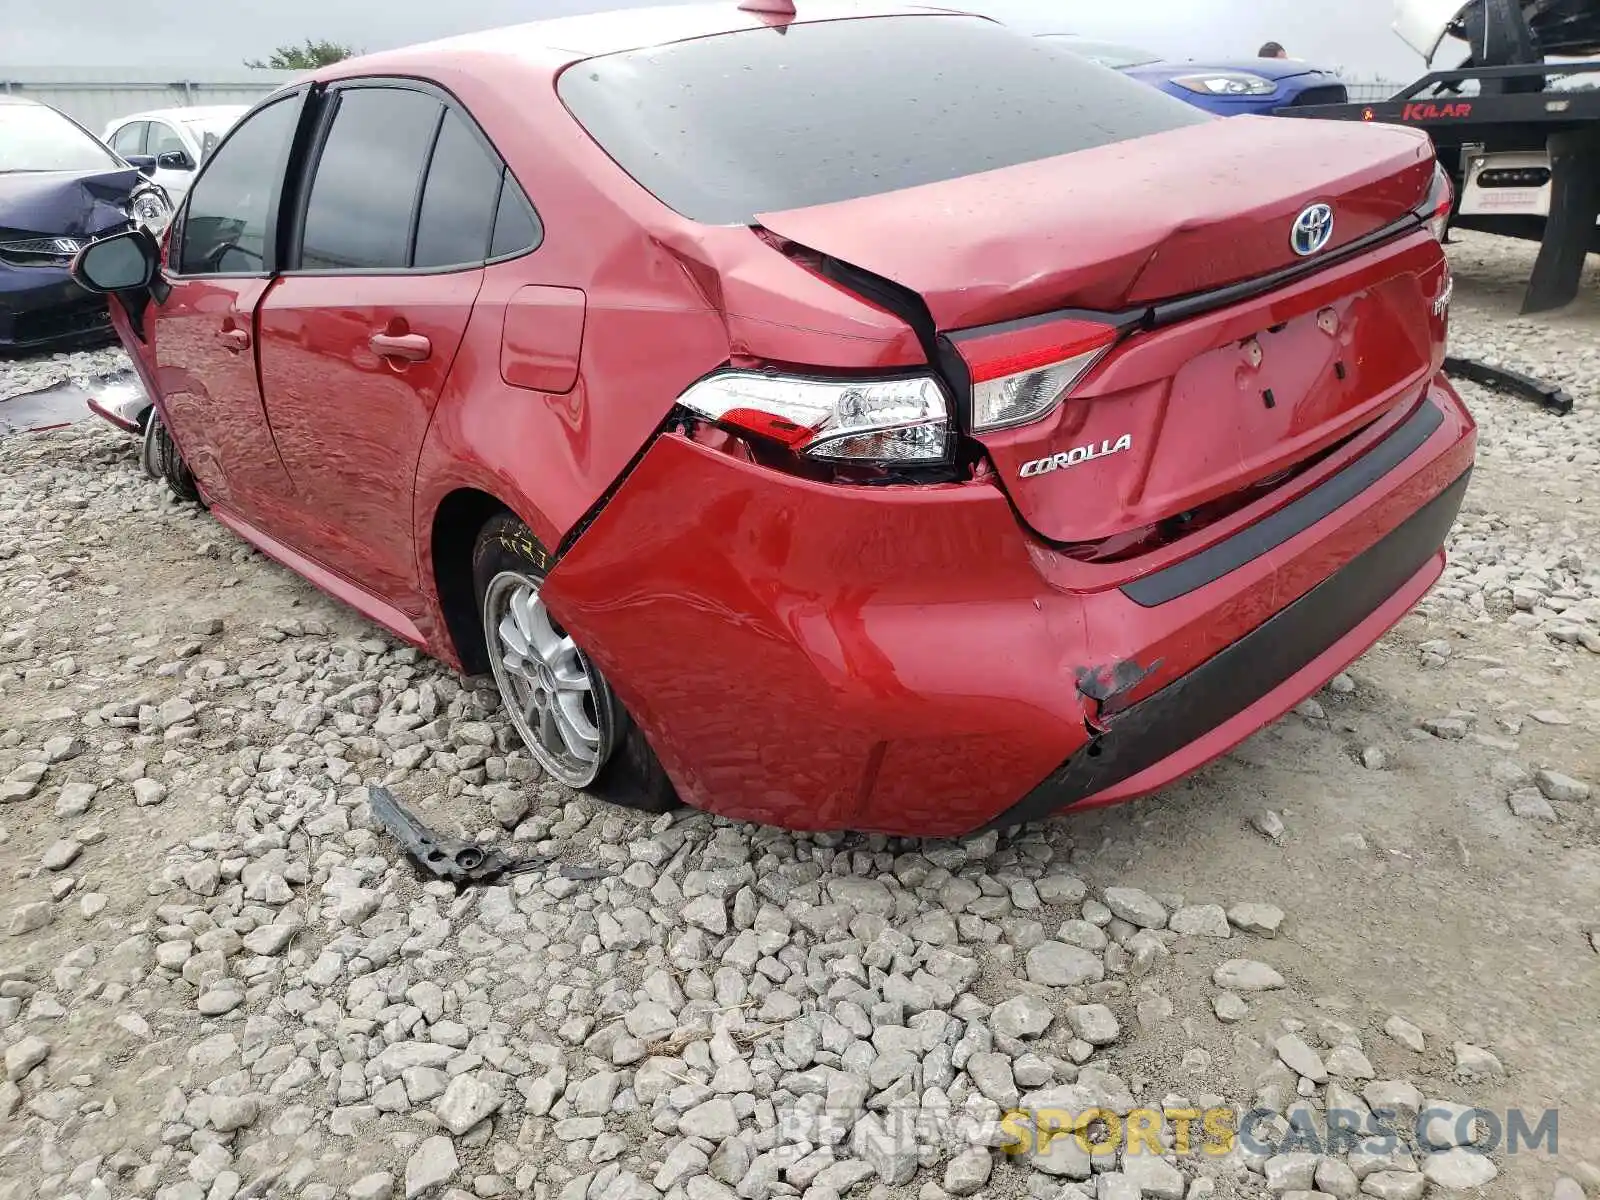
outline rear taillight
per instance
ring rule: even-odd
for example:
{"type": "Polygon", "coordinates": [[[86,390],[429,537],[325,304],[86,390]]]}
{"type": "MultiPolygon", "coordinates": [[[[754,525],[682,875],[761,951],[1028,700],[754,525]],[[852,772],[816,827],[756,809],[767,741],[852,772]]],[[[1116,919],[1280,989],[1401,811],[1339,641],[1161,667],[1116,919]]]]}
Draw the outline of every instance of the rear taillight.
{"type": "Polygon", "coordinates": [[[1443,244],[1454,204],[1454,187],[1448,174],[1442,165],[1436,162],[1433,180],[1426,200],[1420,212],[1433,235],[1443,244]]]}
{"type": "Polygon", "coordinates": [[[930,375],[861,380],[828,379],[767,371],[727,370],[701,379],[678,398],[682,407],[733,432],[777,444],[795,454],[823,462],[889,466],[927,466],[951,460],[951,413],[943,387],[930,375]]]}
{"type": "Polygon", "coordinates": [[[972,430],[979,433],[1003,429],[1035,421],[1051,412],[1116,342],[1117,330],[1102,324],[1070,318],[1021,323],[1008,328],[950,337],[966,366],[972,383],[972,430]]]}

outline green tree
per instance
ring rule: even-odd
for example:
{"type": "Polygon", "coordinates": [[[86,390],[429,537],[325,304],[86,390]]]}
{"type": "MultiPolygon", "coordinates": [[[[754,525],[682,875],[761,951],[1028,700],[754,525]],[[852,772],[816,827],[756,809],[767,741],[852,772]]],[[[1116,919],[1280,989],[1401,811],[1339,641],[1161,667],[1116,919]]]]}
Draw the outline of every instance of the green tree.
{"type": "Polygon", "coordinates": [[[327,40],[319,41],[308,39],[303,46],[278,46],[267,60],[245,60],[245,66],[256,69],[297,70],[311,70],[348,58],[358,52],[352,47],[327,40]]]}

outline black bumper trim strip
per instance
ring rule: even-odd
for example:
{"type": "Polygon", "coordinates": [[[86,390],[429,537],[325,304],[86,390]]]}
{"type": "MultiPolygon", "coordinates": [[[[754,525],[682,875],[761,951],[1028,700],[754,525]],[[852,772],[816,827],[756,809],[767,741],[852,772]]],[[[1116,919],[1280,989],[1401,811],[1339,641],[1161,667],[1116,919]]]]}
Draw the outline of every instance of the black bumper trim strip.
{"type": "Polygon", "coordinates": [[[1167,568],[1123,585],[1120,590],[1130,599],[1144,607],[1154,607],[1194,591],[1247,564],[1310,527],[1365,490],[1422,446],[1443,423],[1445,414],[1429,396],[1411,416],[1369,452],[1315,488],[1237,534],[1167,568]]]}
{"type": "Polygon", "coordinates": [[[1441,548],[1459,510],[1471,474],[1470,469],[1415,514],[1309,592],[1193,670],[1114,716],[1109,733],[1074,754],[1019,802],[983,828],[1003,829],[1046,817],[1132,777],[1176,753],[1252,705],[1317,658],[1394,595],[1441,548]]]}

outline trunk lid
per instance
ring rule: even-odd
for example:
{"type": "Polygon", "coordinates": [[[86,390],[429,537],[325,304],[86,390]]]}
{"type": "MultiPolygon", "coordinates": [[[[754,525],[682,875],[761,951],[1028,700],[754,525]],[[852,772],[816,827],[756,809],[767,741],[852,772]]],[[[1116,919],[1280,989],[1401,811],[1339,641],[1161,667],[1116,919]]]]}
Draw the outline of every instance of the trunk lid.
{"type": "Polygon", "coordinates": [[[977,176],[760,218],[771,233],[916,292],[974,381],[1017,374],[1071,357],[1084,344],[1111,342],[1109,313],[1125,331],[1140,311],[1164,301],[1246,283],[1299,265],[1314,268],[1229,303],[1196,307],[1196,315],[1124,336],[1066,389],[1066,399],[1034,420],[977,433],[1020,515],[1037,533],[1096,561],[1125,557],[1186,537],[1259,497],[1388,411],[1415,398],[1442,362],[1448,273],[1441,248],[1422,226],[1315,269],[1339,250],[1395,224],[1425,204],[1435,167],[1426,136],[1407,129],[1240,117],[1203,124],[977,176]],[[1323,251],[1302,257],[1290,245],[1296,216],[1318,202],[1333,207],[1334,233],[1323,251]]]}
{"type": "MultiPolygon", "coordinates": [[[[1433,306],[1449,287],[1442,249],[1430,235],[1421,232],[1261,296],[1121,341],[1052,411],[1024,425],[977,434],[1019,512],[1033,529],[1054,543],[1077,544],[1084,558],[1122,558],[1191,536],[1276,487],[1388,412],[1413,402],[1443,361],[1446,320],[1433,306]]],[[[964,357],[975,352],[958,343],[964,357]]]]}
{"type": "Polygon", "coordinates": [[[1267,117],[1237,117],[1212,121],[1017,166],[820,206],[758,215],[760,225],[782,237],[919,293],[941,332],[1069,307],[1111,311],[1242,282],[1304,261],[1290,247],[1291,224],[1306,207],[1322,201],[1334,206],[1334,229],[1323,256],[1393,223],[1423,203],[1433,175],[1433,155],[1426,133],[1401,127],[1334,122],[1293,122],[1267,117]]]}

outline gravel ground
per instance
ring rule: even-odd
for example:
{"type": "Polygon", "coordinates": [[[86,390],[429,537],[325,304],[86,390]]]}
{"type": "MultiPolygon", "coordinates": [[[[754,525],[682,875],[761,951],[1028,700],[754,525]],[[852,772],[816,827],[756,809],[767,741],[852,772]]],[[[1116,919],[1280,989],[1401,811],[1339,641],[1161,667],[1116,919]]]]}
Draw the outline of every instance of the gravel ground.
{"type": "Polygon", "coordinates": [[[0,402],[21,394],[39,391],[67,382],[81,382],[112,374],[127,367],[127,359],[119,345],[72,353],[62,353],[24,358],[0,359],[0,402]]]}
{"type": "MultiPolygon", "coordinates": [[[[1468,235],[1455,245],[1457,347],[1562,380],[1579,403],[1567,418],[1468,387],[1484,441],[1446,578],[1421,609],[1313,701],[1187,782],[1135,804],[956,843],[798,836],[681,813],[650,820],[594,804],[538,777],[485,687],[460,681],[264,559],[139,474],[133,443],[96,424],[7,440],[0,466],[0,1198],[531,1197],[565,1200],[1014,1197],[1184,1200],[1283,1193],[1404,1200],[1471,1187],[1495,1197],[1600,1196],[1600,946],[1600,535],[1600,310],[1594,286],[1573,311],[1533,322],[1513,318],[1532,248],[1468,235]],[[420,881],[368,817],[364,785],[382,781],[436,825],[604,870],[581,881],[547,868],[462,894],[420,881]],[[1173,1153],[1087,1154],[1071,1134],[1001,1154],[1003,1111],[1109,1111],[1261,1109],[1260,1137],[1220,1155],[1185,1118],[1157,1119],[1149,1136],[1173,1153]],[[1480,1134],[1557,1109],[1557,1148],[1469,1150],[1472,1122],[1446,1106],[1483,1107],[1480,1134]],[[1352,1148],[1335,1119],[1371,1107],[1399,1112],[1397,1139],[1352,1148]],[[1409,1116],[1432,1108],[1429,1153],[1409,1116]]],[[[0,366],[0,396],[114,366],[115,355],[0,366]]]]}

